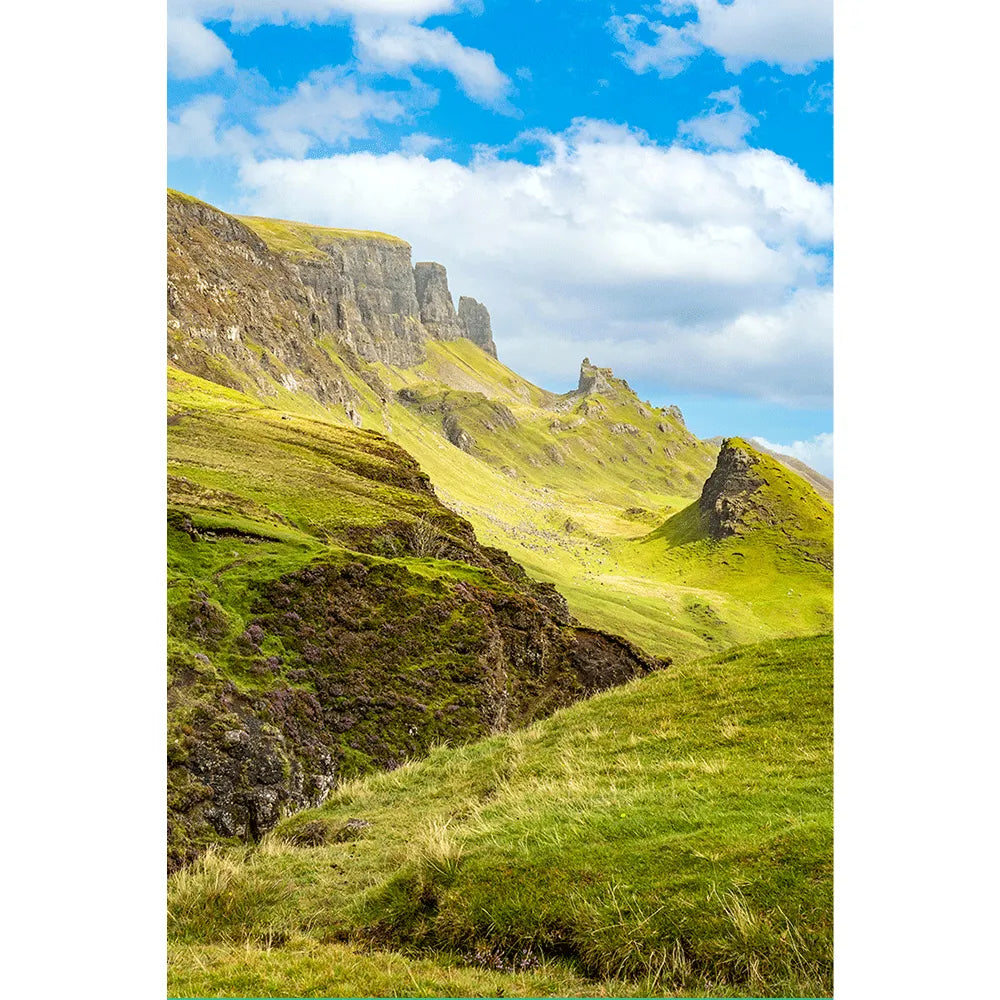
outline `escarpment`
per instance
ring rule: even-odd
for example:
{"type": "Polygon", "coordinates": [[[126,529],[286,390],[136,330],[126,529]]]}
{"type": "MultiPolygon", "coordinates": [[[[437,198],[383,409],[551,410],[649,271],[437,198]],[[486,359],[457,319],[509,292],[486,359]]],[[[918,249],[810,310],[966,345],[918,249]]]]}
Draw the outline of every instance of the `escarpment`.
{"type": "Polygon", "coordinates": [[[412,264],[410,244],[387,234],[326,228],[253,217],[237,218],[188,196],[168,191],[168,358],[180,368],[222,384],[274,396],[282,390],[305,392],[324,405],[343,405],[349,413],[358,399],[348,377],[353,358],[405,368],[419,364],[426,358],[426,341],[467,338],[495,357],[488,311],[473,299],[456,313],[443,265],[431,262],[412,264]]]}

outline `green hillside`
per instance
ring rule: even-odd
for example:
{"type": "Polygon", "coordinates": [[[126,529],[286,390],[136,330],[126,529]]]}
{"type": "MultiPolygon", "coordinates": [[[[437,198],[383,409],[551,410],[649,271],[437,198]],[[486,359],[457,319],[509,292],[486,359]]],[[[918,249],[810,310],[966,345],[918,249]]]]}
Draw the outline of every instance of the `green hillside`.
{"type": "Polygon", "coordinates": [[[504,552],[479,545],[469,524],[439,502],[426,476],[403,450],[375,433],[276,411],[243,394],[171,368],[168,380],[169,861],[173,867],[190,860],[209,842],[256,838],[289,811],[321,801],[331,788],[357,774],[396,766],[443,741],[462,742],[529,722],[590,693],[664,666],[623,639],[577,626],[552,586],[532,581],[504,552]]]}
{"type": "MultiPolygon", "coordinates": [[[[692,536],[692,511],[717,461],[719,443],[698,440],[685,426],[679,410],[644,403],[612,370],[583,362],[578,390],[557,395],[532,384],[467,339],[406,341],[405,363],[397,363],[393,338],[414,335],[398,315],[365,314],[386,348],[366,361],[355,349],[361,336],[335,328],[345,309],[332,310],[313,287],[297,285],[303,272],[330,266],[337,288],[370,287],[370,281],[396,281],[409,258],[408,244],[384,234],[328,229],[280,220],[237,219],[200,204],[188,214],[175,192],[168,200],[172,222],[170,269],[173,302],[183,301],[182,316],[167,325],[175,365],[240,390],[278,413],[381,432],[416,458],[445,505],[469,521],[481,543],[501,548],[539,580],[555,584],[580,622],[626,636],[656,655],[688,660],[738,642],[812,633],[830,628],[832,604],[831,560],[816,564],[813,552],[761,521],[736,544],[692,536]],[[394,255],[403,257],[384,272],[370,269],[394,255]],[[353,278],[350,267],[368,268],[353,278]]],[[[771,506],[811,504],[816,491],[793,471],[750,448],[784,475],[771,506]]],[[[361,305],[399,308],[397,287],[361,305]]],[[[833,511],[820,500],[820,532],[829,540],[833,511]]]]}
{"type": "Polygon", "coordinates": [[[528,728],[459,748],[438,748],[427,760],[341,786],[325,807],[289,818],[255,848],[211,853],[170,880],[170,995],[564,995],[829,996],[831,968],[832,641],[817,637],[767,643],[674,667],[572,706],[528,728]]]}

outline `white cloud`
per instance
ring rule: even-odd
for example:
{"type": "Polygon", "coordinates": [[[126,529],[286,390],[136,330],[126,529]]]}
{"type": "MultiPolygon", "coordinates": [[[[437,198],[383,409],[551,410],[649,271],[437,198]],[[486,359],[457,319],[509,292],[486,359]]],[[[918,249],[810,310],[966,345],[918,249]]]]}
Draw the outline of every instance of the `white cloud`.
{"type": "Polygon", "coordinates": [[[613,35],[624,47],[624,52],[618,54],[634,72],[641,74],[653,69],[663,78],[673,77],[682,72],[693,58],[703,50],[695,31],[688,25],[679,28],[659,22],[654,22],[639,14],[630,14],[623,16],[614,16],[607,23],[613,35]],[[643,41],[640,36],[644,32],[655,37],[653,41],[643,41]]]}
{"type": "Polygon", "coordinates": [[[220,122],[225,106],[223,98],[217,95],[202,95],[176,110],[173,119],[168,122],[167,129],[168,155],[172,158],[209,158],[243,156],[249,154],[255,146],[257,140],[240,125],[222,129],[220,122]]]}
{"type": "Polygon", "coordinates": [[[727,70],[738,72],[743,66],[758,61],[780,66],[787,74],[809,71],[815,63],[833,58],[833,0],[735,0],[730,4],[723,4],[715,0],[697,0],[699,36],[705,45],[725,57],[727,70]]]}
{"type": "Polygon", "coordinates": [[[459,87],[470,99],[507,115],[516,113],[508,99],[513,86],[509,77],[499,70],[493,56],[485,51],[465,46],[445,28],[426,29],[418,24],[433,15],[453,13],[461,8],[479,8],[478,0],[170,0],[171,46],[171,70],[175,76],[200,76],[221,67],[234,68],[232,55],[221,39],[200,22],[205,21],[227,21],[235,31],[248,31],[263,24],[282,25],[286,24],[305,25],[335,21],[350,22],[361,72],[386,74],[414,80],[413,69],[443,70],[453,75],[459,87]]]}
{"type": "Polygon", "coordinates": [[[222,126],[232,103],[215,94],[202,95],[174,111],[168,126],[168,150],[171,158],[264,155],[286,155],[302,157],[318,146],[340,146],[352,139],[368,137],[372,121],[394,122],[405,118],[416,108],[425,106],[436,99],[436,92],[427,87],[393,92],[367,88],[341,68],[327,68],[313,73],[283,100],[258,108],[254,117],[255,133],[239,125],[222,126]]]}
{"type": "Polygon", "coordinates": [[[822,83],[812,82],[809,87],[807,100],[803,110],[808,113],[826,112],[831,114],[833,110],[833,88],[832,83],[822,83]]]}
{"type": "Polygon", "coordinates": [[[796,165],[768,150],[702,152],[654,143],[640,133],[608,123],[581,120],[563,134],[536,133],[545,150],[536,165],[482,153],[468,167],[447,159],[358,152],[300,161],[281,159],[243,163],[240,175],[248,209],[259,214],[396,233],[413,243],[415,259],[436,259],[447,266],[453,293],[473,295],[490,308],[502,358],[546,385],[568,384],[582,355],[609,359],[627,377],[660,382],[677,390],[724,390],[786,403],[828,405],[831,351],[827,245],[832,235],[831,187],[812,183],[796,165]]]}
{"type": "Polygon", "coordinates": [[[746,146],[745,138],[760,122],[741,106],[741,90],[735,86],[724,91],[718,91],[708,96],[715,104],[710,110],[695,118],[678,123],[678,135],[700,146],[712,149],[739,149],[746,146]]]}
{"type": "Polygon", "coordinates": [[[393,122],[406,117],[412,95],[375,90],[361,86],[356,78],[336,69],[323,69],[315,72],[298,84],[292,96],[281,103],[261,110],[257,115],[257,122],[263,132],[262,142],[268,148],[295,156],[303,156],[318,143],[335,146],[354,138],[365,138],[369,133],[369,123],[373,121],[393,122]]]}
{"type": "Polygon", "coordinates": [[[821,433],[808,440],[798,440],[788,444],[773,443],[761,437],[753,437],[753,441],[772,451],[796,458],[827,477],[833,477],[834,461],[834,435],[830,433],[821,433]]]}
{"type": "Polygon", "coordinates": [[[723,56],[727,71],[738,72],[745,66],[758,61],[778,66],[786,73],[807,73],[819,62],[832,58],[833,36],[833,0],[733,0],[729,4],[715,0],[663,0],[658,7],[664,16],[690,15],[682,24],[670,24],[638,14],[611,17],[608,23],[609,30],[624,49],[618,54],[637,74],[653,70],[663,77],[676,76],[701,52],[707,49],[723,56]]]}
{"type": "Polygon", "coordinates": [[[403,138],[400,143],[400,150],[404,155],[424,156],[433,149],[447,145],[446,140],[423,133],[415,133],[403,138]]]}
{"type": "Polygon", "coordinates": [[[176,78],[187,79],[204,76],[221,69],[231,71],[235,65],[232,54],[223,41],[213,32],[192,17],[169,17],[168,22],[168,63],[169,73],[176,78]]]}
{"type": "Polygon", "coordinates": [[[375,26],[358,24],[354,29],[356,54],[363,70],[405,75],[414,67],[445,70],[452,74],[463,91],[474,101],[501,110],[511,110],[507,98],[511,86],[511,80],[498,69],[493,56],[484,51],[463,46],[452,33],[443,28],[427,29],[410,23],[375,26]]]}

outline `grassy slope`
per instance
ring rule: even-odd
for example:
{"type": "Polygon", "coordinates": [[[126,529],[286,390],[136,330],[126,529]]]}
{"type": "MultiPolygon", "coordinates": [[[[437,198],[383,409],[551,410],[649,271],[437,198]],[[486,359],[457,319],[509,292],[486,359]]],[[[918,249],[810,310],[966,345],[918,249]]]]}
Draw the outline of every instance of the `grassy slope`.
{"type": "Polygon", "coordinates": [[[325,807],[290,819],[254,851],[214,854],[173,878],[170,891],[171,991],[189,995],[305,995],[304,986],[327,995],[433,995],[667,995],[828,995],[830,987],[831,911],[831,640],[816,638],[773,642],[686,664],[577,704],[525,730],[455,749],[439,749],[425,761],[346,785],[325,807]],[[309,847],[293,843],[307,829],[324,831],[328,842],[309,847]],[[349,818],[372,824],[344,840],[349,818]]]}
{"type": "Polygon", "coordinates": [[[334,243],[353,240],[377,240],[390,244],[404,247],[410,245],[398,237],[376,231],[354,230],[315,226],[297,222],[250,216],[235,216],[260,236],[271,249],[298,259],[322,259],[326,256],[320,248],[334,243]]]}
{"type": "MultiPolygon", "coordinates": [[[[713,466],[718,445],[698,441],[666,411],[644,405],[615,379],[613,393],[583,399],[549,393],[526,380],[467,340],[427,343],[427,361],[413,370],[343,362],[335,342],[326,336],[315,344],[340,366],[359,397],[364,426],[388,434],[419,461],[445,503],[471,521],[482,543],[501,547],[539,579],[556,584],[581,622],[629,637],[654,654],[693,659],[737,642],[811,633],[829,628],[832,612],[832,581],[773,533],[730,554],[709,542],[678,544],[670,538],[685,521],[677,517],[696,499],[713,466]],[[381,391],[364,381],[365,371],[393,390],[408,388],[448,404],[476,443],[470,455],[451,444],[442,432],[442,414],[379,399],[381,391]],[[517,420],[517,428],[486,430],[482,421],[490,418],[488,400],[504,404],[517,420]],[[610,428],[624,423],[636,428],[636,434],[614,433],[610,428]],[[677,518],[669,532],[653,530],[672,518],[677,518]]],[[[295,257],[321,256],[320,244],[361,237],[403,242],[387,235],[325,228],[281,220],[243,218],[273,250],[295,257]]],[[[339,408],[325,408],[305,394],[290,392],[275,381],[268,404],[286,412],[343,425],[349,420],[339,408]]],[[[792,473],[793,493],[802,482],[792,473]]]]}
{"type": "MultiPolygon", "coordinates": [[[[544,433],[555,418],[566,426],[579,417],[581,400],[559,414],[549,408],[561,400],[532,385],[467,341],[428,344],[428,361],[416,371],[380,369],[393,388],[446,381],[505,403],[520,423],[515,431],[476,434],[472,419],[467,422],[482,450],[468,455],[442,437],[438,414],[423,418],[396,404],[389,409],[391,436],[417,457],[438,488],[443,500],[471,520],[483,542],[503,547],[538,578],[555,583],[581,621],[628,636],[648,650],[683,661],[732,644],[774,637],[809,634],[829,628],[832,614],[831,574],[809,563],[777,533],[767,531],[736,549],[704,540],[688,546],[676,533],[714,463],[714,448],[685,440],[681,426],[657,410],[643,420],[634,396],[591,397],[606,413],[558,436],[565,463],[533,462],[553,435],[544,433]],[[638,426],[642,435],[614,435],[607,429],[618,422],[638,426]],[[654,429],[661,422],[670,428],[665,436],[654,429]],[[619,461],[626,448],[631,448],[629,463],[619,461]],[[646,451],[650,438],[657,446],[655,455],[646,451]],[[656,526],[675,520],[669,532],[656,526]],[[662,438],[675,454],[663,453],[662,438]]],[[[812,489],[778,463],[772,463],[788,496],[814,493],[812,489]]],[[[372,409],[372,425],[384,429],[382,412],[372,409]]],[[[823,507],[829,532],[829,506],[823,507]]]]}

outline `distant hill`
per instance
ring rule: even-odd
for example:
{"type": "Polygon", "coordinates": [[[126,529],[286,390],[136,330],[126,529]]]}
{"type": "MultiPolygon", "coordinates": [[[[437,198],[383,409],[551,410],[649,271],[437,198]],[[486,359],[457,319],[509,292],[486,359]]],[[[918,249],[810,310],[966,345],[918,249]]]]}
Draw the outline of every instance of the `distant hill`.
{"type": "MultiPolygon", "coordinates": [[[[769,449],[754,441],[753,447],[761,453],[766,454],[774,458],[809,482],[820,496],[832,503],[834,492],[834,485],[832,479],[818,472],[800,460],[792,456],[769,449]]],[[[721,445],[724,437],[719,436],[708,439],[711,443],[721,445]]]]}

